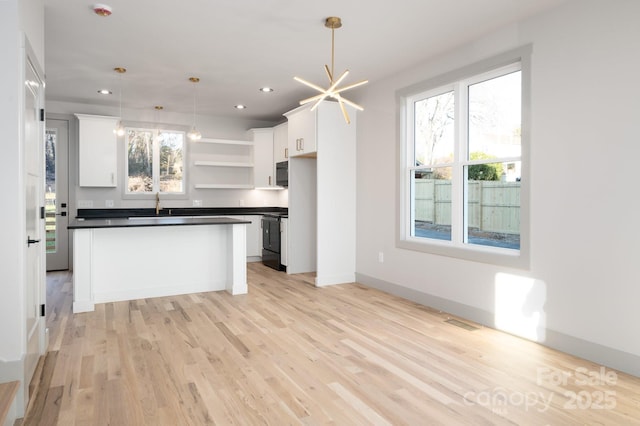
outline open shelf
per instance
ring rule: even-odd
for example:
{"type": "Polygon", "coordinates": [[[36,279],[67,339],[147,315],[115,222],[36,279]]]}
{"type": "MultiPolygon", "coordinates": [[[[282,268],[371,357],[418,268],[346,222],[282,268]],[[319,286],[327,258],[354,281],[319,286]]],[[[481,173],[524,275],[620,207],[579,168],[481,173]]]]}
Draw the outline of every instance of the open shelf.
{"type": "Polygon", "coordinates": [[[210,138],[203,138],[192,148],[196,153],[193,163],[195,167],[193,176],[194,182],[200,182],[193,185],[195,189],[254,189],[253,175],[254,171],[253,152],[254,145],[253,141],[210,138]]]}
{"type": "Polygon", "coordinates": [[[193,186],[197,189],[253,189],[254,187],[253,185],[239,184],[196,184],[193,186]]]}
{"type": "Polygon", "coordinates": [[[194,165],[197,166],[223,167],[231,167],[252,168],[254,163],[242,162],[236,162],[214,161],[209,161],[197,160],[199,161],[194,161],[194,165]]]}
{"type": "Polygon", "coordinates": [[[238,145],[253,146],[253,142],[251,141],[228,140],[223,139],[207,138],[202,138],[197,142],[200,143],[223,144],[230,145],[238,145]]]}

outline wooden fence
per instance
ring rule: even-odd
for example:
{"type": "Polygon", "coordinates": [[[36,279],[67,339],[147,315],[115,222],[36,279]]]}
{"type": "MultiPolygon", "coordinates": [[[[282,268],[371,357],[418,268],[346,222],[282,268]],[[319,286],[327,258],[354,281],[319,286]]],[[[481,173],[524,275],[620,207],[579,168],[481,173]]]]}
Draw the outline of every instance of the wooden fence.
{"type": "MultiPolygon", "coordinates": [[[[520,234],[520,182],[482,181],[470,181],[468,188],[468,226],[482,231],[503,233],[520,234]]],[[[447,180],[429,179],[415,179],[415,221],[422,221],[438,225],[451,225],[451,182],[447,180]]]]}

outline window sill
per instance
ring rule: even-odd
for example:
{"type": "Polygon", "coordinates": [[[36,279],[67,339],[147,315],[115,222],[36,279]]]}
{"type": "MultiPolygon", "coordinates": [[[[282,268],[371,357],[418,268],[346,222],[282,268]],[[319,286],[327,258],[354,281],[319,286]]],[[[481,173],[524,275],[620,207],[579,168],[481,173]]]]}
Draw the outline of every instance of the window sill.
{"type": "Polygon", "coordinates": [[[428,240],[421,238],[410,237],[405,239],[398,239],[396,245],[398,248],[442,256],[446,256],[463,260],[495,265],[519,269],[529,269],[529,256],[523,248],[516,250],[476,245],[456,245],[448,241],[428,240]]]}
{"type": "MultiPolygon", "coordinates": [[[[151,200],[155,201],[156,197],[156,193],[154,192],[152,193],[126,193],[122,194],[122,199],[127,200],[151,200]]],[[[161,202],[172,200],[188,200],[190,196],[186,193],[174,194],[160,193],[160,198],[161,202]]]]}

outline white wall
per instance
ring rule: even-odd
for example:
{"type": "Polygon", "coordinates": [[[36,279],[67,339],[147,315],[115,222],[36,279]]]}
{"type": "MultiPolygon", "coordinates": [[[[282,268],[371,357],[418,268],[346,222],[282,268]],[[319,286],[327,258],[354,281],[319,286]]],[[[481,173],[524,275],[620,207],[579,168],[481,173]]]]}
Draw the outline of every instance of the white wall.
{"type": "Polygon", "coordinates": [[[27,36],[33,52],[43,70],[45,66],[45,51],[44,28],[44,0],[27,0],[25,1],[19,1],[19,16],[21,29],[27,36]]]}
{"type": "MultiPolygon", "coordinates": [[[[212,169],[191,167],[199,152],[205,152],[214,145],[204,144],[198,145],[188,142],[185,166],[189,168],[187,177],[188,193],[185,199],[165,199],[161,201],[162,208],[193,207],[193,200],[202,200],[203,207],[239,207],[241,204],[246,207],[278,206],[286,207],[287,198],[281,193],[287,191],[261,190],[197,189],[192,186],[196,183],[208,183],[205,173],[211,173],[212,169]]],[[[155,206],[155,200],[132,200],[123,198],[123,188],[82,188],[77,186],[77,124],[73,114],[78,113],[98,115],[118,116],[120,108],[85,104],[49,101],[47,105],[47,116],[59,118],[70,118],[70,158],[69,165],[71,173],[70,186],[72,190],[70,204],[71,216],[75,216],[76,200],[84,200],[93,201],[93,208],[105,208],[105,200],[113,200],[115,208],[151,208],[155,206]]],[[[220,118],[205,116],[197,117],[198,129],[206,138],[248,140],[247,130],[251,128],[272,127],[274,123],[253,120],[220,118]]],[[[163,111],[157,114],[155,110],[144,111],[123,109],[122,116],[125,125],[146,125],[154,127],[158,123],[189,129],[193,119],[192,115],[163,111]]],[[[118,174],[120,178],[124,172],[124,148],[122,145],[119,150],[120,157],[118,174]]]]}
{"type": "Polygon", "coordinates": [[[5,198],[0,209],[0,223],[13,225],[9,226],[4,225],[0,242],[0,270],[2,270],[2,286],[0,292],[0,348],[0,361],[10,362],[20,359],[23,353],[23,337],[20,327],[13,326],[21,314],[21,304],[17,302],[22,300],[21,286],[23,278],[21,269],[24,226],[19,226],[24,213],[20,211],[23,190],[20,184],[21,180],[19,130],[19,99],[22,87],[20,76],[19,33],[17,0],[0,2],[0,52],[2,52],[3,64],[0,70],[0,127],[3,136],[1,142],[4,161],[0,172],[4,183],[3,194],[5,198]]]}
{"type": "MultiPolygon", "coordinates": [[[[26,349],[25,278],[24,264],[26,245],[24,239],[25,215],[22,143],[23,124],[22,119],[25,39],[29,41],[40,67],[44,67],[44,24],[43,20],[44,8],[42,0],[0,0],[0,51],[2,55],[2,64],[0,71],[0,125],[2,152],[2,166],[0,173],[0,178],[3,183],[3,199],[0,211],[0,222],[2,226],[2,237],[0,241],[0,270],[2,274],[0,289],[0,382],[12,380],[24,381],[24,357],[26,349]]],[[[25,386],[24,383],[16,398],[17,414],[22,414],[26,400],[23,398],[25,386]]]]}
{"type": "Polygon", "coordinates": [[[361,102],[367,109],[359,116],[358,139],[358,193],[357,268],[359,281],[403,295],[607,365],[640,375],[640,308],[640,290],[638,268],[640,234],[636,161],[640,156],[639,120],[640,108],[640,24],[640,2],[633,0],[576,0],[552,11],[509,27],[367,87],[361,102]],[[532,42],[531,223],[531,261],[529,270],[510,270],[500,267],[400,249],[396,247],[397,159],[397,129],[396,90],[532,42]],[[384,252],[384,263],[378,263],[378,252],[384,252]],[[512,327],[520,322],[522,330],[512,327]]]}

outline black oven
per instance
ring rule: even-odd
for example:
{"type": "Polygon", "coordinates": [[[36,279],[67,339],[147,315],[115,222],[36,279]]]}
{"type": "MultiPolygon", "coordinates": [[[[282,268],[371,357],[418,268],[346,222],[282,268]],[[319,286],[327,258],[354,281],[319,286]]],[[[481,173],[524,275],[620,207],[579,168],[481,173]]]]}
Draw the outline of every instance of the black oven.
{"type": "Polygon", "coordinates": [[[286,187],[288,187],[288,161],[284,161],[276,163],[276,185],[286,187]]]}
{"type": "Polygon", "coordinates": [[[282,270],[281,259],[281,241],[280,216],[276,215],[264,215],[262,219],[262,239],[263,243],[262,256],[262,260],[263,264],[277,270],[282,270]]]}

